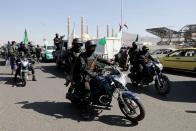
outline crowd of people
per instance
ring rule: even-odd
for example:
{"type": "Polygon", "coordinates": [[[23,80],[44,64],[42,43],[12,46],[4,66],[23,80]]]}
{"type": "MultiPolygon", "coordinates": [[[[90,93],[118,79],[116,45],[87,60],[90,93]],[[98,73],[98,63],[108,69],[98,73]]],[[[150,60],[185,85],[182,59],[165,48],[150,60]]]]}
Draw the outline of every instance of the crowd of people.
{"type": "Polygon", "coordinates": [[[19,63],[21,59],[22,58],[27,57],[29,61],[31,63],[31,67],[30,65],[29,69],[32,73],[32,80],[35,81],[36,81],[34,66],[36,60],[38,62],[40,61],[41,53],[42,50],[38,44],[37,47],[34,47],[31,42],[28,42],[28,44],[25,44],[22,42],[18,44],[17,43],[16,41],[12,41],[11,44],[9,41],[6,47],[4,47],[4,56],[6,60],[6,64],[8,64],[9,62],[11,69],[11,75],[14,75],[14,82],[17,82],[17,77],[19,74],[20,69],[21,67],[19,63]]]}
{"type": "MultiPolygon", "coordinates": [[[[80,40],[79,38],[75,38],[72,43],[72,47],[66,51],[64,58],[65,68],[65,72],[66,86],[68,82],[72,84],[68,90],[66,97],[69,98],[74,88],[82,88],[83,94],[83,98],[85,102],[84,107],[82,107],[83,113],[82,112],[83,117],[89,117],[88,112],[88,101],[91,94],[89,81],[90,82],[91,78],[96,76],[96,73],[94,72],[93,63],[89,63],[90,58],[91,59],[96,59],[96,61],[98,61],[107,65],[111,65],[115,63],[98,57],[94,55],[94,53],[96,49],[96,45],[95,41],[91,40],[85,42],[85,43],[80,40]],[[82,51],[82,46],[84,46],[86,51],[82,51]]],[[[38,44],[36,49],[30,42],[26,45],[22,42],[18,45],[17,46],[15,41],[12,41],[11,44],[9,42],[7,48],[7,55],[6,59],[10,61],[11,70],[12,70],[11,74],[14,75],[14,82],[17,82],[17,77],[19,73],[21,67],[18,63],[22,57],[24,57],[28,58],[31,64],[32,65],[28,68],[32,73],[32,81],[36,81],[34,66],[36,59],[36,57],[38,62],[41,55],[41,49],[38,44]]],[[[139,49],[136,43],[137,42],[133,42],[131,47],[126,48],[122,48],[119,53],[122,56],[117,59],[117,63],[122,60],[123,58],[126,63],[129,62],[133,65],[132,71],[138,73],[138,77],[139,77],[144,74],[145,74],[146,69],[145,68],[145,60],[147,59],[154,60],[151,56],[149,52],[148,53],[149,48],[145,46],[142,47],[142,49],[139,49]]],[[[56,46],[56,50],[60,50],[61,39],[57,33],[54,39],[54,45],[56,46]]]]}

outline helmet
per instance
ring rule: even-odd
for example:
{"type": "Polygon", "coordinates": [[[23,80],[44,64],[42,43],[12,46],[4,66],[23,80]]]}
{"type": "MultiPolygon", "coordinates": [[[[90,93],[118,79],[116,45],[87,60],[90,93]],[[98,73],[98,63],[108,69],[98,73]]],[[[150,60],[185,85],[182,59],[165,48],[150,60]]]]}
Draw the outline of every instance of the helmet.
{"type": "Polygon", "coordinates": [[[58,37],[59,35],[60,34],[56,33],[55,36],[58,37]]]}
{"type": "Polygon", "coordinates": [[[72,47],[75,53],[76,51],[76,53],[80,52],[81,48],[83,45],[82,41],[78,38],[75,38],[74,40],[73,38],[72,47]]]}
{"type": "Polygon", "coordinates": [[[90,57],[94,52],[96,48],[96,44],[95,41],[90,40],[86,42],[85,45],[85,46],[87,57],[90,57]]]}
{"type": "Polygon", "coordinates": [[[142,49],[142,51],[146,52],[150,49],[146,46],[143,46],[142,49]]]}
{"type": "Polygon", "coordinates": [[[132,44],[132,48],[135,49],[137,49],[137,45],[136,42],[133,42],[132,44]]]}
{"type": "Polygon", "coordinates": [[[95,41],[90,40],[86,42],[85,45],[85,49],[88,51],[95,51],[96,45],[95,41]]]}
{"type": "Polygon", "coordinates": [[[14,41],[12,41],[12,45],[13,45],[17,42],[14,41]]]}

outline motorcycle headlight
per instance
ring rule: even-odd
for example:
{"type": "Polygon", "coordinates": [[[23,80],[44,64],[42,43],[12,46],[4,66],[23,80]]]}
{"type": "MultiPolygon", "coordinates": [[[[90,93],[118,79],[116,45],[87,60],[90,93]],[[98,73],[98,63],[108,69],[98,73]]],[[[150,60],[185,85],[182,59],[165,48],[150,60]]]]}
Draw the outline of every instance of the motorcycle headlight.
{"type": "Polygon", "coordinates": [[[120,77],[115,77],[113,78],[124,86],[126,86],[126,75],[122,74],[121,75],[120,77]]]}

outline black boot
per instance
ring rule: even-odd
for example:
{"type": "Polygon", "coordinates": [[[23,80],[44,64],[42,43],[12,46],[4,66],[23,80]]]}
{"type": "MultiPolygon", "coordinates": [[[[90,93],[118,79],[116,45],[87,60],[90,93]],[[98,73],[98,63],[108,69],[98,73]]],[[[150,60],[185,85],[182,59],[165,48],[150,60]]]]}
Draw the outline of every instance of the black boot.
{"type": "Polygon", "coordinates": [[[16,84],[17,81],[17,77],[14,77],[13,79],[16,84]]]}
{"type": "Polygon", "coordinates": [[[37,81],[35,77],[35,75],[32,76],[32,81],[37,81]]]}
{"type": "Polygon", "coordinates": [[[81,116],[84,120],[89,120],[90,119],[90,115],[89,110],[87,106],[83,106],[85,107],[82,107],[81,116]]]}

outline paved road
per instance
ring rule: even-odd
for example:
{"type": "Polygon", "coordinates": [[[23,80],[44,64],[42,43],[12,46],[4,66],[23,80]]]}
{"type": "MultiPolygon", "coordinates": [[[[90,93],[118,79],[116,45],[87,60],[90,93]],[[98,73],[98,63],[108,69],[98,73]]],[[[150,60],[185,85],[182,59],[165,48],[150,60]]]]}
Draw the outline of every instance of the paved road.
{"type": "Polygon", "coordinates": [[[156,94],[152,84],[149,88],[130,88],[138,94],[142,101],[146,110],[146,118],[137,125],[132,124],[132,123],[124,118],[115,100],[113,102],[113,108],[110,110],[105,110],[99,115],[95,112],[90,113],[96,117],[92,120],[88,121],[83,121],[79,116],[79,110],[72,106],[64,97],[66,91],[68,90],[63,86],[64,82],[62,70],[56,70],[55,65],[51,63],[46,64],[41,64],[37,66],[36,71],[38,81],[34,82],[30,80],[25,88],[21,87],[14,87],[13,84],[11,75],[9,75],[10,69],[1,65],[0,68],[0,131],[70,131],[120,131],[118,130],[128,131],[196,131],[196,77],[186,76],[178,73],[168,74],[168,75],[172,82],[172,92],[166,97],[162,97],[156,94]]]}

